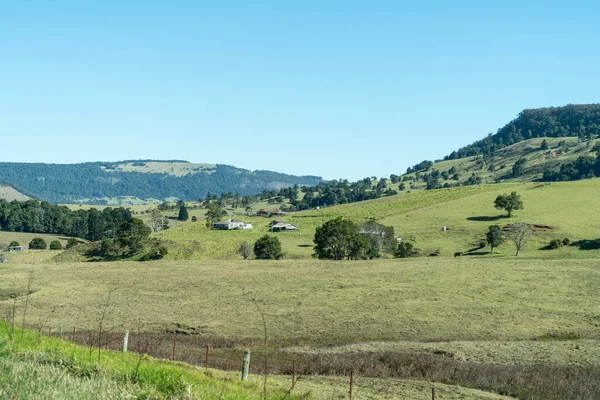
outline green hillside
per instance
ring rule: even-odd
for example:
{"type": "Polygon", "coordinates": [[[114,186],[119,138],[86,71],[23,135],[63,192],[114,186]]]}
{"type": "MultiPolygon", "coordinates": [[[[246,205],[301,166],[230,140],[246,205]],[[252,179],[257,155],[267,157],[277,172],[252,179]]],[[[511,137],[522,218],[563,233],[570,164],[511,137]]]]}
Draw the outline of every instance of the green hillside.
{"type": "MultiPolygon", "coordinates": [[[[298,231],[274,233],[281,241],[287,258],[298,259],[311,257],[315,230],[327,220],[340,216],[351,219],[358,223],[372,218],[385,225],[393,226],[397,236],[410,241],[426,255],[437,251],[441,257],[453,256],[455,252],[465,252],[478,246],[490,224],[504,226],[518,222],[525,222],[533,226],[537,225],[526,247],[518,257],[551,258],[580,258],[597,257],[597,251],[580,250],[594,248],[593,243],[580,242],[578,246],[568,246],[555,250],[542,249],[553,239],[569,238],[571,242],[593,241],[600,237],[595,221],[596,196],[600,189],[600,179],[571,182],[539,183],[519,182],[500,184],[469,186],[408,193],[385,197],[380,199],[288,214],[282,218],[298,226],[298,231]],[[505,212],[494,208],[494,201],[497,196],[515,191],[522,197],[525,209],[517,211],[511,219],[504,217],[505,212]]],[[[254,225],[254,229],[246,231],[217,231],[206,228],[203,218],[204,209],[191,210],[191,215],[197,216],[198,222],[181,222],[157,236],[169,241],[170,253],[167,257],[171,259],[238,259],[234,251],[243,240],[251,243],[269,231],[270,218],[239,216],[235,217],[254,225]]],[[[494,257],[511,257],[514,250],[508,241],[498,248],[494,257]]],[[[468,254],[488,256],[483,249],[468,254]]]]}
{"type": "Polygon", "coordinates": [[[253,195],[267,189],[276,189],[296,185],[316,185],[322,178],[314,176],[297,176],[268,171],[252,171],[226,165],[196,164],[180,161],[141,160],[140,161],[106,162],[92,162],[77,164],[0,163],[0,181],[3,185],[10,186],[30,197],[55,203],[114,204],[112,205],[155,203],[171,198],[194,200],[205,197],[209,193],[238,193],[242,195],[253,195]]]}

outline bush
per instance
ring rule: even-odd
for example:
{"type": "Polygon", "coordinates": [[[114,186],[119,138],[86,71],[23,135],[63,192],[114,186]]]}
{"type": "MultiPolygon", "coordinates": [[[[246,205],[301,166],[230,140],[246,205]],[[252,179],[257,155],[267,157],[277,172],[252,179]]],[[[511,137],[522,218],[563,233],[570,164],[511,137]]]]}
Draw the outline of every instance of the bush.
{"type": "Polygon", "coordinates": [[[143,261],[158,260],[164,258],[164,256],[168,254],[168,250],[165,246],[161,246],[157,248],[150,251],[142,256],[139,260],[139,261],[143,261]]]}
{"type": "Polygon", "coordinates": [[[20,243],[17,241],[11,241],[9,245],[11,247],[15,247],[20,246],[20,243]]]}
{"type": "Polygon", "coordinates": [[[79,243],[79,241],[75,238],[69,238],[66,245],[66,248],[69,249],[78,245],[79,243]]]}
{"type": "Polygon", "coordinates": [[[413,244],[409,242],[404,242],[403,240],[398,246],[398,248],[396,254],[395,254],[397,258],[405,258],[413,256],[414,254],[413,248],[414,248],[413,244]]]}
{"type": "Polygon", "coordinates": [[[569,238],[565,238],[562,240],[562,244],[565,246],[569,246],[571,243],[571,242],[569,238]]]}
{"type": "Polygon", "coordinates": [[[36,250],[34,249],[45,250],[47,246],[47,245],[44,239],[39,237],[35,237],[37,238],[32,239],[30,243],[29,244],[29,249],[36,250]]]}
{"type": "Polygon", "coordinates": [[[58,240],[54,240],[50,242],[50,247],[49,245],[50,250],[62,250],[63,247],[62,246],[61,242],[58,240]]]}
{"type": "Polygon", "coordinates": [[[563,241],[560,239],[552,239],[549,245],[550,250],[551,249],[557,249],[563,246],[563,241]]]}
{"type": "Polygon", "coordinates": [[[257,259],[279,259],[283,257],[281,243],[277,237],[266,234],[262,237],[257,240],[254,245],[254,254],[257,259]]]}
{"type": "Polygon", "coordinates": [[[197,216],[192,216],[191,221],[193,222],[197,222],[198,219],[197,216]]]}

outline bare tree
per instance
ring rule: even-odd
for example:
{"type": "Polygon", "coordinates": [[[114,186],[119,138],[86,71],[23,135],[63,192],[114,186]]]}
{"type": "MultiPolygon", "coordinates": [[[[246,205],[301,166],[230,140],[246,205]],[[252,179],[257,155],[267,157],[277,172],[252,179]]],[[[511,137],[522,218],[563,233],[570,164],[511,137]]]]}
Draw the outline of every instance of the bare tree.
{"type": "Polygon", "coordinates": [[[513,242],[516,248],[516,256],[518,256],[520,250],[524,247],[531,232],[529,225],[525,223],[517,223],[510,226],[506,235],[509,240],[513,242]]]}
{"type": "Polygon", "coordinates": [[[236,253],[242,256],[245,261],[247,259],[252,255],[253,251],[252,246],[247,242],[245,241],[241,243],[236,251],[236,253]]]}

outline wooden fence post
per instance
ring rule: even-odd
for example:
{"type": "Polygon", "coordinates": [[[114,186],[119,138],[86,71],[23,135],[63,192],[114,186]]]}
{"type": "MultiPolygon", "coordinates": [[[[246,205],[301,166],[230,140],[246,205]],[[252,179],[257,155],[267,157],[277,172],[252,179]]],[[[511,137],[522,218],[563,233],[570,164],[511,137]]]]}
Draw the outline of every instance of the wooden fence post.
{"type": "Polygon", "coordinates": [[[123,336],[122,352],[127,352],[128,348],[129,332],[129,330],[125,330],[124,337],[123,336]]]}
{"type": "Polygon", "coordinates": [[[209,346],[207,343],[206,347],[205,360],[205,370],[209,369],[208,368],[209,354],[209,346]]]}
{"type": "Polygon", "coordinates": [[[248,348],[245,352],[242,369],[242,378],[241,376],[242,381],[243,381],[247,380],[248,376],[250,361],[250,351],[248,348]]]}
{"type": "Polygon", "coordinates": [[[350,375],[350,387],[349,394],[350,400],[352,400],[353,396],[353,368],[351,368],[350,375]]]}
{"type": "Polygon", "coordinates": [[[435,392],[435,387],[433,387],[431,388],[432,394],[432,400],[435,400],[436,399],[435,392]]]}
{"type": "Polygon", "coordinates": [[[292,364],[292,389],[294,389],[296,381],[296,374],[295,361],[293,361],[292,364]]]}

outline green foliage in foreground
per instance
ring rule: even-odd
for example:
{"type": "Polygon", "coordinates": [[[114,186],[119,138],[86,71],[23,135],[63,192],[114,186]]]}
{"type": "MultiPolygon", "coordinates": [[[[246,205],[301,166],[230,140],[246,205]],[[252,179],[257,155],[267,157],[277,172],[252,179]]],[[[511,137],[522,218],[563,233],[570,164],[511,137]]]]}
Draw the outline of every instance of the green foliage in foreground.
{"type": "MultiPolygon", "coordinates": [[[[222,399],[237,400],[262,398],[262,386],[256,382],[241,382],[236,379],[238,375],[213,370],[203,371],[189,365],[156,360],[146,356],[134,354],[93,350],[66,342],[56,338],[49,338],[32,331],[20,331],[0,322],[0,398],[20,399],[39,398],[74,399],[121,399],[125,398],[180,399],[222,399]]],[[[299,398],[294,395],[288,397],[283,390],[271,387],[268,392],[268,399],[299,398]]]]}

